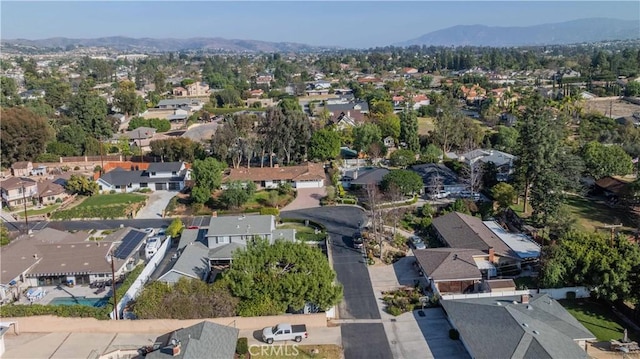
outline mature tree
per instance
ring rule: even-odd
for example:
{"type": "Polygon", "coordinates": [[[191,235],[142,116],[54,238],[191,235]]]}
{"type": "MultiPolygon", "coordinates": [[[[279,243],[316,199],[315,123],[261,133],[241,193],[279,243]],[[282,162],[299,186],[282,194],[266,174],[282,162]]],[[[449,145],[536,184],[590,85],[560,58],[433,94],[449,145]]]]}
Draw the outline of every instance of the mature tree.
{"type": "Polygon", "coordinates": [[[166,77],[163,72],[159,71],[155,71],[157,72],[154,75],[153,82],[155,86],[155,91],[160,94],[162,94],[167,91],[166,90],[167,85],[166,81],[166,77]]]}
{"type": "Polygon", "coordinates": [[[206,203],[211,197],[211,195],[212,191],[206,188],[196,185],[191,189],[191,199],[196,203],[206,203]]]}
{"type": "Polygon", "coordinates": [[[165,119],[155,118],[151,118],[147,119],[142,117],[134,117],[129,121],[128,130],[130,131],[140,127],[146,127],[155,128],[159,132],[168,132],[171,128],[171,124],[169,120],[165,119]]]}
{"type": "MultiPolygon", "coordinates": [[[[74,146],[68,143],[56,141],[48,143],[46,147],[46,155],[55,155],[57,161],[59,156],[77,156],[81,154],[74,146]]],[[[39,156],[35,158],[42,158],[39,156]]]]}
{"type": "Polygon", "coordinates": [[[586,169],[589,174],[597,180],[603,177],[617,175],[626,175],[632,173],[633,169],[633,164],[631,156],[625,152],[622,147],[615,145],[606,146],[596,141],[591,141],[583,147],[582,153],[586,169]]]}
{"type": "Polygon", "coordinates": [[[192,167],[193,177],[197,186],[207,190],[210,192],[220,187],[222,180],[223,172],[226,167],[224,164],[211,157],[209,157],[203,160],[195,160],[192,167]]]}
{"type": "Polygon", "coordinates": [[[58,131],[57,136],[57,140],[61,143],[67,144],[74,149],[74,154],[64,156],[77,156],[83,154],[87,138],[87,134],[86,133],[81,126],[74,122],[68,125],[62,126],[58,131]]]}
{"type": "Polygon", "coordinates": [[[413,171],[407,170],[393,170],[384,176],[382,183],[382,188],[386,190],[392,185],[397,186],[404,195],[411,195],[419,192],[423,189],[424,185],[422,179],[420,175],[413,171]]]}
{"type": "Polygon", "coordinates": [[[497,184],[491,189],[491,193],[494,199],[498,204],[500,209],[503,210],[507,209],[514,202],[517,197],[517,193],[513,186],[504,182],[502,182],[497,184]]]}
{"type": "Polygon", "coordinates": [[[282,110],[282,112],[286,115],[296,112],[300,113],[304,112],[300,104],[296,98],[294,97],[287,97],[282,99],[278,105],[278,108],[282,110]]]}
{"type": "Polygon", "coordinates": [[[518,130],[512,127],[502,126],[498,126],[498,131],[493,136],[492,140],[494,148],[498,150],[503,151],[507,153],[514,153],[517,147],[518,135],[518,130]]]}
{"type": "Polygon", "coordinates": [[[255,150],[255,136],[252,131],[256,120],[254,115],[236,115],[226,120],[224,124],[216,130],[211,142],[213,155],[219,159],[228,163],[235,168],[239,168],[242,162],[246,160],[248,167],[255,150]]]}
{"type": "Polygon", "coordinates": [[[277,131],[276,124],[280,122],[284,121],[284,114],[280,108],[272,107],[267,110],[265,115],[260,122],[257,129],[261,151],[261,167],[263,167],[265,155],[269,155],[269,166],[273,168],[273,159],[276,149],[276,142],[272,140],[277,136],[277,131]]]}
{"type": "Polygon", "coordinates": [[[278,240],[272,245],[261,239],[255,239],[248,243],[246,250],[236,251],[230,268],[224,275],[223,280],[229,287],[234,296],[241,298],[241,303],[238,311],[241,316],[250,316],[276,314],[282,314],[289,308],[300,310],[309,302],[322,310],[326,310],[340,301],[342,297],[342,287],[335,282],[336,275],[329,265],[326,258],[318,248],[302,243],[296,243],[278,240]]]}
{"type": "Polygon", "coordinates": [[[280,111],[282,115],[276,117],[282,120],[275,123],[274,133],[274,138],[262,138],[263,141],[268,140],[273,142],[278,156],[286,160],[287,165],[294,161],[299,161],[305,158],[309,141],[311,136],[311,125],[307,116],[301,111],[287,109],[278,107],[276,111],[280,111]]]}
{"type": "Polygon", "coordinates": [[[211,97],[212,103],[216,104],[217,107],[224,108],[239,107],[243,105],[243,101],[239,93],[234,87],[228,87],[222,90],[212,93],[211,97]]]}
{"type": "Polygon", "coordinates": [[[117,108],[128,116],[133,114],[137,114],[144,110],[144,101],[136,94],[135,89],[135,84],[130,81],[121,81],[118,85],[118,87],[114,93],[113,97],[114,99],[114,104],[117,108]]]}
{"type": "Polygon", "coordinates": [[[184,228],[184,224],[180,218],[175,218],[168,227],[167,226],[166,233],[167,235],[172,237],[173,238],[180,236],[184,228]]]}
{"type": "Polygon", "coordinates": [[[238,208],[245,204],[251,197],[255,193],[256,189],[256,185],[252,182],[247,182],[235,181],[226,184],[226,187],[223,191],[220,197],[220,201],[229,209],[233,209],[238,208]]]}
{"type": "Polygon", "coordinates": [[[381,132],[382,137],[385,138],[389,136],[395,140],[400,137],[401,129],[401,125],[400,120],[396,114],[390,113],[391,114],[386,114],[380,117],[376,122],[381,132]]]}
{"type": "Polygon", "coordinates": [[[0,246],[2,246],[6,245],[10,243],[11,239],[9,235],[9,232],[7,228],[4,223],[0,223],[0,246]]]}
{"type": "Polygon", "coordinates": [[[564,129],[563,123],[555,119],[539,95],[534,95],[518,123],[519,137],[516,154],[518,158],[516,165],[517,176],[521,181],[525,199],[524,208],[526,212],[530,194],[533,210],[533,219],[539,224],[544,225],[554,216],[562,201],[562,190],[566,184],[558,169],[562,166],[560,162],[564,129]]]}
{"type": "Polygon", "coordinates": [[[339,134],[335,131],[330,129],[321,129],[314,132],[311,137],[309,149],[309,158],[324,161],[337,158],[340,154],[341,139],[339,134]]]}
{"type": "Polygon", "coordinates": [[[391,166],[398,167],[402,167],[404,168],[411,165],[415,163],[416,160],[416,156],[414,152],[408,149],[398,149],[391,154],[389,158],[391,166]]]}
{"type": "Polygon", "coordinates": [[[465,116],[455,107],[455,103],[453,99],[445,98],[434,105],[436,108],[436,116],[434,122],[434,129],[432,133],[433,141],[438,144],[444,153],[449,152],[454,148],[460,146],[464,136],[465,129],[462,125],[465,116]]]}
{"type": "Polygon", "coordinates": [[[200,319],[235,316],[239,300],[232,296],[228,288],[221,282],[217,282],[211,285],[200,279],[193,279],[181,278],[172,287],[163,282],[155,281],[145,287],[132,304],[132,310],[138,319],[200,319]]]}
{"type": "Polygon", "coordinates": [[[98,184],[94,181],[90,179],[85,176],[75,174],[70,177],[65,186],[68,191],[72,193],[87,196],[91,196],[99,192],[99,188],[98,184]]]}
{"type": "Polygon", "coordinates": [[[26,108],[2,108],[0,112],[0,134],[1,162],[3,167],[10,167],[14,162],[21,161],[31,161],[44,152],[46,143],[53,137],[53,131],[45,119],[36,115],[26,108]]]}
{"type": "Polygon", "coordinates": [[[420,146],[418,132],[418,126],[417,115],[416,111],[412,110],[405,110],[399,115],[400,119],[400,141],[405,143],[408,149],[412,151],[417,152],[420,150],[420,146]]]}
{"type": "Polygon", "coordinates": [[[370,123],[366,123],[364,124],[353,128],[353,134],[354,140],[353,145],[355,150],[361,152],[359,151],[369,152],[369,147],[373,144],[377,143],[379,144],[382,140],[382,135],[380,129],[377,125],[370,123]]]}
{"type": "Polygon", "coordinates": [[[540,283],[544,287],[555,287],[579,285],[583,285],[594,290],[597,296],[610,300],[615,300],[619,299],[637,301],[638,297],[637,273],[640,268],[640,247],[629,242],[626,238],[619,237],[612,242],[609,237],[596,233],[570,231],[560,239],[558,243],[544,248],[542,256],[542,267],[540,283]]]}
{"type": "Polygon", "coordinates": [[[155,140],[150,142],[151,154],[161,159],[161,161],[168,161],[166,162],[178,161],[193,162],[195,159],[202,158],[204,154],[204,150],[201,144],[188,138],[179,137],[177,138],[170,138],[155,140]]]}
{"type": "Polygon", "coordinates": [[[70,101],[69,110],[71,116],[76,119],[88,135],[103,139],[109,137],[113,132],[113,125],[107,119],[107,104],[106,100],[87,88],[88,85],[84,85],[79,91],[70,101]]]}
{"type": "Polygon", "coordinates": [[[640,82],[636,81],[629,81],[625,87],[625,96],[635,97],[640,96],[640,82]]]}
{"type": "Polygon", "coordinates": [[[429,163],[437,163],[442,159],[443,155],[442,150],[437,146],[433,144],[429,144],[424,148],[422,153],[421,156],[421,160],[422,160],[429,163]]]}
{"type": "Polygon", "coordinates": [[[2,76],[0,79],[0,107],[12,107],[17,105],[21,103],[20,97],[17,91],[17,87],[16,83],[14,79],[2,76]]]}
{"type": "Polygon", "coordinates": [[[45,102],[54,109],[57,109],[68,103],[72,95],[70,83],[51,78],[45,82],[44,87],[45,92],[44,99],[45,102]]]}

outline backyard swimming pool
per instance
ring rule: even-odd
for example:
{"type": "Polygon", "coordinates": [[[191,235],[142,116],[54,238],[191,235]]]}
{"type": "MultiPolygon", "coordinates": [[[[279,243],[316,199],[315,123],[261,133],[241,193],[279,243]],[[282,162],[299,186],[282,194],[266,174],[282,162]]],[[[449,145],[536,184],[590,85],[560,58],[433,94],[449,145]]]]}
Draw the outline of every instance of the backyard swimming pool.
{"type": "Polygon", "coordinates": [[[76,297],[58,297],[52,299],[49,303],[49,305],[80,305],[96,307],[102,307],[106,305],[111,297],[96,298],[76,297]]]}

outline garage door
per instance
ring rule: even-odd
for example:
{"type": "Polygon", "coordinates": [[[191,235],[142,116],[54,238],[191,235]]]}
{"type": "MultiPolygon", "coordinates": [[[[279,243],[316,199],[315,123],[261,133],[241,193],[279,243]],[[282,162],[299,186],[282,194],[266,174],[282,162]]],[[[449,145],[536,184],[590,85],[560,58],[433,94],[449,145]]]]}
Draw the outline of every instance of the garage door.
{"type": "Polygon", "coordinates": [[[169,185],[169,190],[172,191],[176,191],[180,190],[180,186],[179,182],[170,182],[169,185]]]}
{"type": "Polygon", "coordinates": [[[323,187],[323,180],[320,180],[316,181],[299,181],[295,182],[295,187],[298,188],[319,188],[323,187]]]}
{"type": "Polygon", "coordinates": [[[158,190],[167,190],[167,184],[165,183],[156,183],[155,185],[155,189],[158,190]]]}

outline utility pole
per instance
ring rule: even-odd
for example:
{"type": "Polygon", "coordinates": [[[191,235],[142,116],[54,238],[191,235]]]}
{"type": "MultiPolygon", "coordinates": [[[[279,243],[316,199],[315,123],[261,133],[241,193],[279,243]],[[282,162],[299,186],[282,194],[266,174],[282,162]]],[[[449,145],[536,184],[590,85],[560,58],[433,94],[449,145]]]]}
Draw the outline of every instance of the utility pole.
{"type": "Polygon", "coordinates": [[[101,166],[100,171],[100,175],[101,177],[104,173],[104,168],[103,151],[103,146],[101,138],[99,136],[98,141],[99,139],[100,154],[101,166]]]}
{"type": "Polygon", "coordinates": [[[610,239],[610,243],[613,248],[615,236],[615,229],[624,226],[621,224],[617,224],[619,225],[604,225],[603,228],[608,229],[610,229],[610,235],[611,235],[610,239]]]}
{"type": "Polygon", "coordinates": [[[25,228],[25,233],[29,234],[29,228],[27,210],[26,193],[26,190],[23,182],[21,183],[22,187],[23,200],[24,208],[25,224],[26,230],[25,228]]]}
{"type": "Polygon", "coordinates": [[[112,281],[112,292],[114,311],[114,316],[115,320],[118,320],[119,313],[117,305],[116,283],[115,272],[115,258],[112,249],[110,253],[111,259],[112,281]]]}

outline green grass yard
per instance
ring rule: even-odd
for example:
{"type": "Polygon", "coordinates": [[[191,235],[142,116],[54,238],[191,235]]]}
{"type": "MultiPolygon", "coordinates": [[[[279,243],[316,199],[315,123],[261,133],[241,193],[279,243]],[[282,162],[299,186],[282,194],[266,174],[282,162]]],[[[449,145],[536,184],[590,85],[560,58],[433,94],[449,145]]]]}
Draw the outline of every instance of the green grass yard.
{"type": "MultiPolygon", "coordinates": [[[[27,212],[27,216],[43,215],[54,211],[61,206],[59,205],[61,204],[52,204],[54,205],[49,205],[42,208],[36,209],[28,209],[27,212]]],[[[24,216],[24,211],[16,211],[18,212],[14,212],[14,215],[21,218],[24,216]]]]}
{"type": "Polygon", "coordinates": [[[429,117],[419,117],[417,118],[418,124],[418,134],[421,135],[428,135],[428,133],[434,129],[434,122],[433,118],[429,117]]]}
{"type": "Polygon", "coordinates": [[[623,228],[620,229],[624,232],[633,232],[633,223],[626,212],[622,209],[612,208],[602,203],[595,202],[578,196],[569,196],[566,203],[571,213],[577,221],[576,225],[580,228],[584,230],[593,232],[597,229],[603,230],[602,226],[609,224],[623,224],[623,228]]]}
{"type": "Polygon", "coordinates": [[[301,223],[289,222],[282,225],[278,226],[279,229],[296,229],[296,236],[298,240],[305,241],[317,241],[322,240],[326,238],[326,234],[320,231],[317,235],[314,228],[310,226],[305,226],[301,223]]]}
{"type": "Polygon", "coordinates": [[[146,196],[138,194],[132,193],[119,193],[115,194],[109,194],[95,195],[87,198],[81,203],[77,207],[106,206],[112,205],[127,204],[142,202],[146,199],[146,196]]]}
{"type": "MultiPolygon", "coordinates": [[[[559,300],[563,307],[591,332],[595,335],[598,341],[608,341],[614,339],[618,340],[622,338],[625,327],[623,322],[613,313],[607,305],[587,300],[559,300]]],[[[633,333],[631,328],[627,328],[629,336],[632,340],[638,340],[639,333],[633,333]]]]}
{"type": "Polygon", "coordinates": [[[82,202],[75,206],[66,210],[54,212],[51,219],[56,219],[67,220],[77,218],[101,218],[105,219],[112,218],[121,218],[127,216],[134,208],[138,208],[147,198],[146,196],[132,193],[120,193],[116,194],[108,194],[96,195],[85,198],[82,202]]]}

